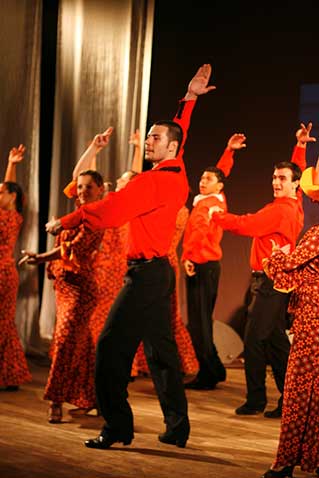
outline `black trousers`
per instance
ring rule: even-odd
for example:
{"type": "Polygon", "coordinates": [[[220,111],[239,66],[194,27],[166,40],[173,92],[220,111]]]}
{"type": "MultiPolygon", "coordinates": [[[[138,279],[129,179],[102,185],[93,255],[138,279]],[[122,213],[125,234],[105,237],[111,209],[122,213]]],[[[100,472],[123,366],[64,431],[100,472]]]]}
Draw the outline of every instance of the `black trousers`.
{"type": "Polygon", "coordinates": [[[196,275],[186,277],[187,291],[188,319],[188,328],[200,367],[197,377],[202,383],[210,384],[225,380],[226,375],[225,368],[220,359],[215,345],[213,339],[212,315],[217,297],[218,286],[220,274],[220,265],[219,261],[210,261],[202,264],[195,264],[196,275]]]}
{"type": "MultiPolygon", "coordinates": [[[[245,369],[247,389],[247,403],[249,407],[262,409],[267,404],[266,387],[266,370],[267,364],[271,365],[275,381],[278,389],[281,394],[283,393],[285,376],[290,348],[290,343],[285,331],[287,327],[287,318],[286,314],[289,296],[273,289],[273,283],[263,272],[252,276],[250,291],[250,303],[248,307],[248,313],[244,341],[244,347],[245,369]]],[[[278,404],[281,405],[282,401],[282,395],[278,404]]]]}
{"type": "Polygon", "coordinates": [[[130,377],[132,362],[139,344],[143,339],[145,353],[164,417],[165,422],[168,430],[177,426],[184,420],[188,421],[187,412],[187,404],[176,344],[171,331],[171,305],[170,298],[175,286],[175,276],[167,258],[160,258],[147,263],[142,263],[129,267],[124,285],[112,307],[103,330],[98,340],[96,362],[96,390],[99,409],[106,422],[106,430],[114,432],[119,438],[133,438],[133,414],[127,399],[128,397],[127,389],[130,377]]]}

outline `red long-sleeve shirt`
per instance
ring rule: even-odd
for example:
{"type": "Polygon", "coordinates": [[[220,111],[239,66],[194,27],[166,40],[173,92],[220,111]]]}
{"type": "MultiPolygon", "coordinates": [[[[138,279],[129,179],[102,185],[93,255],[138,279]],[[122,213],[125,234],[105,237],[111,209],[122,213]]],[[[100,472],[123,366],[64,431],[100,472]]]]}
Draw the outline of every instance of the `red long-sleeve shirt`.
{"type": "Polygon", "coordinates": [[[107,227],[117,227],[129,222],[128,259],[149,258],[156,256],[163,256],[167,254],[174,233],[177,213],[185,203],[188,196],[189,188],[184,164],[182,159],[183,151],[192,112],[196,101],[181,101],[178,112],[174,119],[183,128],[183,144],[176,158],[162,161],[151,170],[142,173],[136,176],[121,191],[109,193],[104,199],[82,206],[72,213],[61,218],[62,227],[66,229],[75,227],[82,222],[90,229],[103,229],[107,227]]]}
{"type": "MultiPolygon", "coordinates": [[[[302,205],[302,192],[298,191],[296,199],[292,198],[276,198],[273,202],[268,204],[254,214],[238,215],[229,213],[221,214],[213,214],[212,222],[236,234],[253,237],[250,258],[250,265],[253,270],[262,270],[262,259],[271,255],[272,249],[271,238],[281,247],[290,243],[291,251],[295,248],[296,242],[304,224],[304,215],[302,205]]],[[[306,164],[305,153],[306,149],[295,146],[291,161],[298,165],[304,171],[306,164]]]]}
{"type": "MultiPolygon", "coordinates": [[[[221,260],[222,254],[222,250],[220,244],[223,234],[223,229],[212,221],[210,223],[208,213],[211,206],[220,206],[226,213],[227,209],[227,205],[224,193],[220,193],[215,195],[204,197],[196,204],[192,210],[184,233],[183,246],[182,261],[187,259],[199,264],[211,261],[221,260]]],[[[216,166],[223,171],[227,178],[233,166],[233,151],[226,149],[218,162],[216,166]]]]}

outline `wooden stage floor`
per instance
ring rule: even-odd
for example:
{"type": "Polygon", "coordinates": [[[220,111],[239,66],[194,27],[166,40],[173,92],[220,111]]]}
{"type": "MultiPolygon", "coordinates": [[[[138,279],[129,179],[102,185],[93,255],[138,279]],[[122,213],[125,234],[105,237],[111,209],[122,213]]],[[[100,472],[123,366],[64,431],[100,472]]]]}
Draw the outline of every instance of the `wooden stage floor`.
{"type": "MultiPolygon", "coordinates": [[[[129,395],[135,418],[135,438],[130,446],[114,445],[110,450],[89,450],[82,445],[85,439],[97,436],[102,424],[102,418],[94,416],[73,417],[68,412],[73,406],[65,405],[63,423],[56,426],[46,422],[47,403],[41,399],[49,367],[30,362],[34,382],[24,386],[17,392],[0,392],[0,477],[5,478],[15,477],[28,478],[93,478],[97,477],[112,478],[174,478],[180,476],[188,478],[258,478],[269,466],[276,450],[280,419],[266,419],[261,415],[244,418],[234,415],[234,409],[244,402],[245,393],[244,371],[241,367],[227,369],[227,381],[213,391],[187,391],[191,429],[191,435],[185,450],[158,442],[157,435],[164,430],[161,413],[151,379],[139,378],[129,385],[129,395]]],[[[274,408],[278,395],[270,373],[267,379],[269,400],[268,408],[274,408]]],[[[294,477],[310,477],[297,468],[294,477]]]]}

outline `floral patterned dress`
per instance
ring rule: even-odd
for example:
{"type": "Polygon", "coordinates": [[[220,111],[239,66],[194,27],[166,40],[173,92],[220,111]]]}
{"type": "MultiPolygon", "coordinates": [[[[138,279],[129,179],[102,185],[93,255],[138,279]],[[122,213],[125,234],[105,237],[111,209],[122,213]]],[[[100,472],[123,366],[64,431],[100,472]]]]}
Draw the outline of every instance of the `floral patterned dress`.
{"type": "Polygon", "coordinates": [[[291,347],[285,381],[283,409],[278,449],[274,466],[300,465],[302,470],[312,473],[319,465],[319,226],[313,226],[305,234],[292,254],[287,256],[280,252],[270,258],[264,260],[265,271],[274,281],[274,287],[278,290],[285,292],[292,292],[288,311],[293,315],[294,319],[291,331],[293,335],[293,342],[291,347]]]}
{"type": "Polygon", "coordinates": [[[90,328],[95,346],[99,336],[104,325],[110,309],[123,284],[123,280],[127,269],[126,248],[128,232],[128,224],[117,228],[108,228],[105,230],[101,246],[95,258],[94,266],[95,276],[97,284],[97,301],[96,306],[90,320],[90,328]]]}
{"type": "MultiPolygon", "coordinates": [[[[193,374],[197,373],[199,366],[189,333],[183,321],[181,316],[178,296],[179,270],[179,262],[177,252],[177,248],[184,232],[189,215],[189,211],[185,205],[180,210],[177,216],[175,233],[173,237],[170,249],[168,253],[169,260],[175,272],[176,280],[176,287],[171,299],[172,313],[172,328],[176,343],[180,360],[182,372],[185,374],[193,374]]],[[[141,343],[134,358],[131,375],[136,376],[139,374],[148,374],[149,370],[144,353],[143,343],[141,343]]]]}
{"type": "Polygon", "coordinates": [[[0,341],[0,386],[17,386],[31,380],[31,375],[28,368],[25,356],[15,323],[16,307],[16,303],[19,281],[18,273],[15,265],[14,254],[14,250],[22,222],[22,216],[14,210],[10,211],[0,208],[0,301],[1,305],[0,310],[0,324],[1,328],[0,341]]]}
{"type": "Polygon", "coordinates": [[[56,321],[54,335],[50,351],[52,361],[44,394],[44,398],[59,403],[68,402],[80,408],[90,408],[96,406],[94,380],[95,358],[95,346],[89,325],[97,300],[97,284],[93,265],[95,256],[102,240],[104,231],[90,231],[81,224],[78,228],[62,231],[56,241],[56,247],[61,246],[61,259],[52,261],[48,267],[48,276],[53,279],[56,298],[56,321]]]}

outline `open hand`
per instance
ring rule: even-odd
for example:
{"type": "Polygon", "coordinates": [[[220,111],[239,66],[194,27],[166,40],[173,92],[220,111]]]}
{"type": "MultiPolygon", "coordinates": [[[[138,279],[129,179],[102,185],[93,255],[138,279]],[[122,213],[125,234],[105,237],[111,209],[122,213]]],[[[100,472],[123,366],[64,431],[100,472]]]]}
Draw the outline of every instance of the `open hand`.
{"type": "Polygon", "coordinates": [[[217,88],[215,85],[207,86],[211,76],[212,69],[210,64],[203,64],[198,70],[190,82],[188,86],[188,94],[196,97],[207,93],[217,88]]]}

